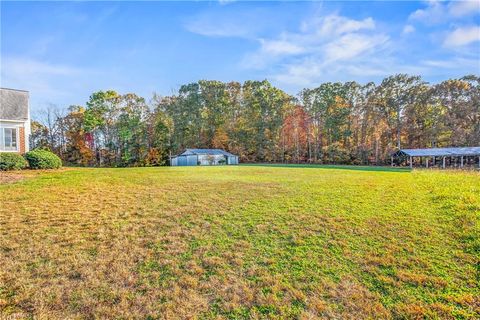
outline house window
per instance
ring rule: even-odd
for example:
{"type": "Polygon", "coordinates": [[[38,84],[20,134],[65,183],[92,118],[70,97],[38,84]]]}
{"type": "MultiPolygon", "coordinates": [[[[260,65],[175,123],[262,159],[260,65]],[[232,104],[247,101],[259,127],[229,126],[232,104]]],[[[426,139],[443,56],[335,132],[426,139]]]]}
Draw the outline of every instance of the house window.
{"type": "Polygon", "coordinates": [[[18,139],[17,128],[0,128],[0,149],[2,149],[5,151],[18,151],[18,139]]]}

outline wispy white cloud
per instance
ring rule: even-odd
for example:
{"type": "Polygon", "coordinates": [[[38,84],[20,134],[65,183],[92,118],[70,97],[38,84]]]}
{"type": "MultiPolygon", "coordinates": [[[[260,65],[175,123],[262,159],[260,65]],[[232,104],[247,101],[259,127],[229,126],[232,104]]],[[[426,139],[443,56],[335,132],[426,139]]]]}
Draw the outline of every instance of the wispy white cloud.
{"type": "Polygon", "coordinates": [[[461,17],[470,15],[479,14],[480,12],[480,1],[476,0],[470,0],[466,1],[454,1],[450,2],[448,11],[452,16],[457,17],[461,17]]]}
{"type": "Polygon", "coordinates": [[[475,42],[480,41],[480,26],[469,26],[465,27],[459,27],[452,31],[447,34],[444,41],[443,45],[447,47],[455,47],[468,45],[475,42]]]}
{"type": "MultiPolygon", "coordinates": [[[[412,18],[408,19],[398,35],[388,34],[386,29],[377,27],[377,22],[371,17],[355,19],[337,14],[315,16],[302,22],[297,32],[283,32],[275,36],[259,39],[259,49],[245,56],[243,66],[268,72],[268,77],[281,85],[296,87],[312,86],[325,81],[344,81],[348,79],[374,79],[397,73],[428,75],[443,75],[446,70],[455,70],[451,67],[457,65],[456,72],[471,72],[473,66],[478,65],[461,47],[455,51],[455,56],[449,55],[447,47],[470,45],[480,37],[479,27],[464,27],[458,26],[445,38],[445,29],[438,34],[438,39],[433,37],[420,26],[422,32],[417,32],[412,18]],[[435,54],[421,54],[413,60],[405,50],[406,38],[401,36],[410,35],[417,42],[439,41],[437,46],[433,47],[435,54]],[[419,58],[422,56],[441,57],[438,61],[419,58]],[[444,38],[444,49],[440,44],[444,38]]],[[[472,4],[448,4],[433,2],[429,6],[429,19],[437,19],[431,15],[438,14],[438,18],[448,15],[471,15],[465,11],[472,4]]],[[[418,10],[416,18],[420,18],[421,14],[418,10]]],[[[417,45],[413,45],[413,51],[417,45]]]]}
{"type": "Polygon", "coordinates": [[[409,24],[405,25],[402,31],[402,34],[405,35],[410,34],[414,32],[415,32],[415,27],[409,24]]]}
{"type": "Polygon", "coordinates": [[[324,55],[327,61],[335,61],[351,59],[366,53],[372,53],[376,49],[381,49],[381,46],[387,42],[389,38],[387,35],[381,34],[374,34],[370,35],[364,34],[350,33],[342,36],[328,43],[324,47],[324,55]]]}
{"type": "Polygon", "coordinates": [[[312,84],[315,80],[322,72],[324,68],[324,64],[320,61],[314,58],[309,57],[305,57],[304,59],[299,60],[294,63],[286,63],[282,72],[278,72],[272,75],[272,78],[276,81],[280,83],[293,85],[298,86],[308,86],[312,84]]]}
{"type": "Polygon", "coordinates": [[[259,18],[255,12],[245,12],[247,11],[236,12],[232,10],[223,10],[219,12],[213,11],[207,11],[189,18],[189,20],[184,23],[184,27],[187,31],[204,36],[215,37],[233,37],[250,38],[255,36],[261,23],[258,19],[259,18]]]}
{"type": "Polygon", "coordinates": [[[66,65],[43,61],[25,57],[2,57],[1,76],[1,81],[0,86],[5,86],[29,90],[32,96],[36,97],[40,96],[50,99],[42,102],[44,103],[58,99],[60,100],[71,95],[70,90],[79,83],[85,84],[87,80],[95,75],[95,72],[66,65]]]}
{"type": "Polygon", "coordinates": [[[185,24],[186,29],[190,32],[205,36],[224,37],[244,37],[248,35],[250,30],[248,26],[240,26],[234,22],[224,21],[220,23],[212,23],[211,21],[200,19],[190,21],[185,24]]]}
{"type": "Polygon", "coordinates": [[[476,58],[472,58],[456,57],[452,59],[428,59],[420,61],[421,64],[438,70],[445,69],[454,69],[459,70],[457,69],[464,70],[468,72],[468,70],[472,71],[472,68],[480,69],[480,61],[476,58]]]}
{"type": "Polygon", "coordinates": [[[260,39],[261,47],[262,52],[273,55],[292,55],[299,54],[305,52],[306,48],[299,44],[289,41],[285,39],[275,40],[270,40],[260,39]]]}
{"type": "Polygon", "coordinates": [[[384,56],[378,57],[371,55],[355,59],[355,62],[349,63],[341,63],[327,64],[319,59],[307,58],[295,64],[289,64],[286,68],[284,72],[272,75],[272,80],[287,86],[297,87],[314,86],[325,81],[348,81],[353,79],[363,81],[361,80],[369,81],[397,73],[420,74],[427,74],[429,67],[421,65],[401,64],[399,65],[397,60],[393,57],[386,57],[384,56]]]}
{"type": "Polygon", "coordinates": [[[376,31],[375,21],[370,17],[361,20],[351,19],[337,14],[321,15],[301,22],[299,30],[295,32],[284,32],[272,37],[259,39],[260,46],[257,51],[247,54],[242,63],[243,67],[267,70],[271,67],[276,70],[271,72],[271,77],[278,82],[307,85],[311,84],[333,70],[341,69],[340,66],[353,65],[365,57],[383,50],[388,46],[389,36],[384,33],[376,31]]]}
{"type": "Polygon", "coordinates": [[[19,77],[38,76],[44,75],[48,76],[53,75],[57,76],[62,75],[66,75],[71,76],[79,73],[80,69],[69,66],[40,61],[29,58],[19,58],[21,57],[8,58],[8,57],[3,59],[2,64],[2,68],[11,76],[19,77]]]}
{"type": "Polygon", "coordinates": [[[427,7],[423,9],[419,9],[413,12],[409,17],[411,20],[415,20],[430,24],[435,23],[441,22],[444,18],[446,14],[446,5],[436,0],[426,1],[427,7]]]}
{"type": "Polygon", "coordinates": [[[427,5],[426,8],[417,10],[411,14],[409,18],[412,20],[416,20],[428,24],[444,23],[449,20],[461,18],[467,16],[475,15],[480,13],[480,1],[476,0],[450,1],[451,2],[435,0],[426,1],[427,5]]]}
{"type": "Polygon", "coordinates": [[[363,30],[371,30],[375,29],[375,24],[374,20],[370,17],[362,20],[358,20],[352,19],[342,16],[336,14],[332,14],[324,17],[319,17],[309,20],[302,22],[301,30],[304,32],[308,32],[312,30],[317,30],[316,33],[322,36],[328,36],[339,35],[347,33],[352,32],[363,30]]]}
{"type": "MultiPolygon", "coordinates": [[[[431,0],[426,2],[426,7],[422,9],[418,9],[409,16],[409,25],[416,23],[420,23],[429,27],[424,31],[424,35],[428,35],[432,41],[438,45],[450,50],[455,49],[457,54],[466,55],[465,49],[463,52],[456,50],[460,47],[466,47],[480,40],[480,27],[476,19],[480,14],[480,0],[454,1],[447,1],[431,0]]],[[[405,28],[403,33],[405,34],[405,28]]]]}

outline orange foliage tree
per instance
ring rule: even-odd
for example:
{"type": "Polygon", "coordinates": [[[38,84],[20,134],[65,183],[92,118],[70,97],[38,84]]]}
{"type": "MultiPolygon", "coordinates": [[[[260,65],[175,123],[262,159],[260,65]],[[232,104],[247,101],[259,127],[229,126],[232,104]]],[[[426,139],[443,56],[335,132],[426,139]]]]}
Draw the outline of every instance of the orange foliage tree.
{"type": "Polygon", "coordinates": [[[296,105],[291,111],[287,113],[284,119],[281,132],[282,138],[284,160],[289,161],[302,162],[310,158],[310,150],[311,132],[310,128],[311,122],[309,115],[307,114],[302,106],[296,105]]]}

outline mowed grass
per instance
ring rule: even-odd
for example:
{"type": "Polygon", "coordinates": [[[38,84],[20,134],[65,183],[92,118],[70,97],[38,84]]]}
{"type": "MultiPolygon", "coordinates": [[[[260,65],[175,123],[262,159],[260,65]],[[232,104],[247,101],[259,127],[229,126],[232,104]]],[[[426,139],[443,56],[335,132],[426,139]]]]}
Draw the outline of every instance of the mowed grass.
{"type": "Polygon", "coordinates": [[[70,169],[40,173],[25,171],[25,180],[0,185],[0,317],[51,319],[133,318],[144,319],[329,319],[478,319],[480,315],[480,174],[475,172],[382,170],[374,171],[332,167],[320,168],[250,166],[107,169],[70,169]]]}

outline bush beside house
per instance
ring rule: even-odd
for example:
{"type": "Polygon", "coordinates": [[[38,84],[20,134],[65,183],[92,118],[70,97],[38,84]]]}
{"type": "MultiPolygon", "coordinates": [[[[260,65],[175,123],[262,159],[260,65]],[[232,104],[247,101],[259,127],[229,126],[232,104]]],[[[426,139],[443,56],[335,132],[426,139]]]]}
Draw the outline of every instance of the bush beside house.
{"type": "Polygon", "coordinates": [[[56,155],[50,151],[37,149],[26,153],[25,156],[28,162],[31,169],[56,169],[62,167],[62,162],[60,158],[56,155]]]}
{"type": "Polygon", "coordinates": [[[1,171],[12,170],[18,170],[23,169],[27,166],[27,162],[20,154],[14,153],[0,153],[0,169],[1,171]]]}

